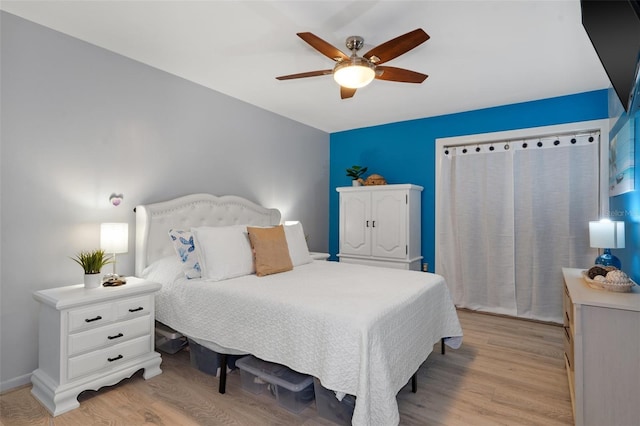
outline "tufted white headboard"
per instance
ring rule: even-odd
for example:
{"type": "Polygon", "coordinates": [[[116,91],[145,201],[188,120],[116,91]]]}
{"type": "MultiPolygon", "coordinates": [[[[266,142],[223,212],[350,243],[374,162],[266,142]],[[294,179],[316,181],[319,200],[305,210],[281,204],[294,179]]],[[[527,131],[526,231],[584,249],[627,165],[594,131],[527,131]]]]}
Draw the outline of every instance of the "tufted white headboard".
{"type": "Polygon", "coordinates": [[[139,276],[146,267],[158,259],[175,254],[173,246],[168,235],[169,229],[177,229],[188,230],[192,227],[203,226],[223,226],[239,224],[262,226],[269,226],[278,225],[281,220],[280,210],[266,208],[240,197],[228,195],[219,197],[208,194],[192,194],[171,200],[157,203],[136,206],[135,276],[139,276]]]}

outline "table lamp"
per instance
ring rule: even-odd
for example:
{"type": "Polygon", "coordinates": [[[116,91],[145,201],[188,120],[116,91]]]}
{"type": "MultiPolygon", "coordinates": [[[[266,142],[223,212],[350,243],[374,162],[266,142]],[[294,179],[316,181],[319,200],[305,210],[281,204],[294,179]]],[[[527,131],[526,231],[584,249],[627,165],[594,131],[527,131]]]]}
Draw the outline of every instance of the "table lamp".
{"type": "Polygon", "coordinates": [[[589,228],[590,246],[594,248],[600,248],[604,249],[602,254],[595,259],[595,265],[612,266],[621,269],[621,261],[611,253],[610,249],[625,248],[625,230],[623,221],[613,221],[606,219],[598,221],[589,221],[589,228]]]}
{"type": "Polygon", "coordinates": [[[128,223],[101,223],[101,236],[100,241],[101,249],[108,253],[112,253],[113,255],[112,260],[113,270],[111,274],[106,274],[103,278],[103,282],[110,281],[115,281],[120,278],[116,273],[116,254],[121,253],[127,253],[128,249],[128,223]]]}

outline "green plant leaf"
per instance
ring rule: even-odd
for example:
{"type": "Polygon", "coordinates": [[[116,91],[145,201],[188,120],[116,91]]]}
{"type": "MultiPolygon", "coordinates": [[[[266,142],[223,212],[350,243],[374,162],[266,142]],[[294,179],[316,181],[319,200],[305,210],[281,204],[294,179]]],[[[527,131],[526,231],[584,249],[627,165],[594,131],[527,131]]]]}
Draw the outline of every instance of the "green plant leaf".
{"type": "Polygon", "coordinates": [[[71,257],[71,259],[80,265],[83,269],[85,274],[93,274],[100,273],[103,266],[113,262],[112,258],[105,254],[104,250],[97,249],[92,251],[82,251],[78,253],[75,257],[71,257]]]}
{"type": "Polygon", "coordinates": [[[355,179],[359,179],[363,174],[367,172],[368,168],[369,167],[364,167],[357,165],[355,165],[351,167],[346,169],[346,175],[351,178],[355,180],[355,179]]]}

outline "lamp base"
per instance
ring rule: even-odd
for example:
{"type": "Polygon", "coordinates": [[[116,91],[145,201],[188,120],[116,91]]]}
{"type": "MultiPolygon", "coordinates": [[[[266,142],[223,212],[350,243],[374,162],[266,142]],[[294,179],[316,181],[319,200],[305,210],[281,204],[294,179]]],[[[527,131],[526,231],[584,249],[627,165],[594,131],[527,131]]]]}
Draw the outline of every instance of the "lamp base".
{"type": "Polygon", "coordinates": [[[615,256],[611,253],[610,249],[604,249],[603,254],[597,257],[595,261],[595,265],[612,266],[618,269],[621,269],[621,261],[615,256]]]}

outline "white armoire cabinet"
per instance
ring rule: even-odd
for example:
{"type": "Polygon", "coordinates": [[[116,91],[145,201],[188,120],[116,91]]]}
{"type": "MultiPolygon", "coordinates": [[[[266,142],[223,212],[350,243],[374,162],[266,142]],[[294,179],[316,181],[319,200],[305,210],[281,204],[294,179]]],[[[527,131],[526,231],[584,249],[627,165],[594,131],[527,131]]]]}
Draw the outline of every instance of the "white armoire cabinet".
{"type": "Polygon", "coordinates": [[[401,269],[420,270],[422,261],[421,250],[421,195],[422,187],[408,184],[384,185],[353,187],[340,187],[336,189],[339,193],[340,202],[339,213],[339,251],[338,256],[341,262],[356,263],[401,269]]]}

